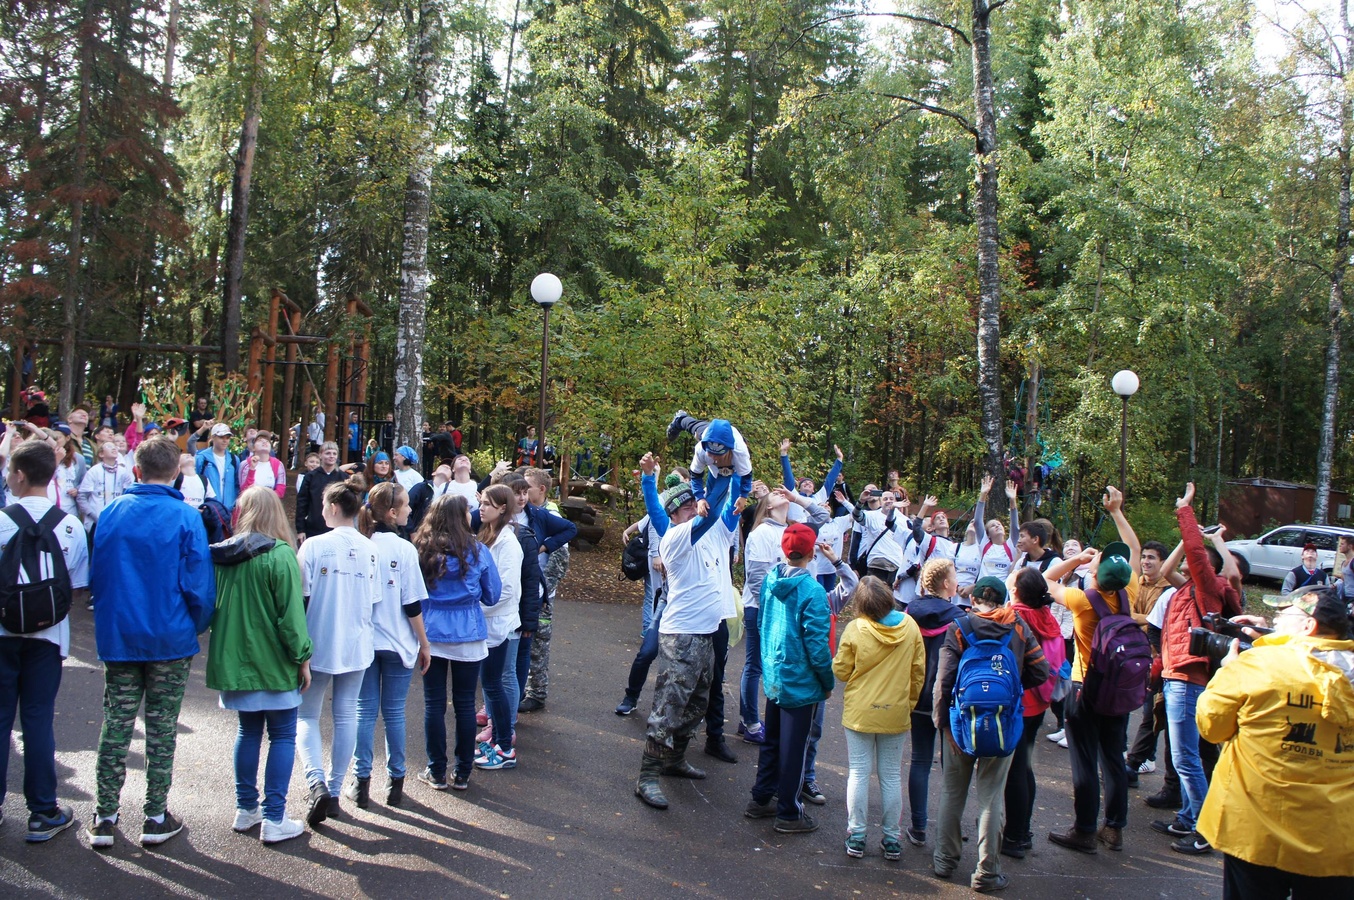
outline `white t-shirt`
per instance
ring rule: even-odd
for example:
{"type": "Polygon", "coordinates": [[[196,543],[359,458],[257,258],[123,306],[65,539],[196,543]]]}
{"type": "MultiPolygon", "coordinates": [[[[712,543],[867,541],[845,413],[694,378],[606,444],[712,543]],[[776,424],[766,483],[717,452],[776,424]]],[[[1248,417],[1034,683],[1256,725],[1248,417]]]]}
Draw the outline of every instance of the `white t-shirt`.
{"type": "Polygon", "coordinates": [[[464,483],[459,483],[453,479],[445,487],[445,492],[454,496],[460,496],[465,498],[467,503],[473,510],[474,504],[478,503],[478,493],[475,482],[469,480],[464,483]]]}
{"type": "Polygon", "coordinates": [[[179,490],[183,494],[184,502],[196,509],[202,506],[206,496],[206,483],[198,474],[194,473],[184,476],[179,490]]]}
{"type": "MultiPolygon", "coordinates": [[[[850,515],[842,515],[828,521],[818,532],[818,541],[829,544],[840,559],[842,553],[845,533],[850,530],[852,523],[850,515]]],[[[818,575],[826,575],[835,574],[837,568],[822,551],[816,551],[814,571],[818,575]]]]}
{"type": "Polygon", "coordinates": [[[736,531],[727,527],[721,517],[693,546],[690,535],[698,519],[669,527],[661,542],[660,553],[667,574],[668,603],[659,628],[661,634],[711,634],[717,630],[724,615],[732,589],[729,567],[730,553],[736,531]]]}
{"type": "Polygon", "coordinates": [[[980,543],[980,550],[982,554],[980,570],[980,577],[996,577],[1004,582],[1009,574],[1014,560],[1017,555],[1013,541],[1008,540],[1001,545],[992,544],[985,536],[980,543]]]}
{"type": "Polygon", "coordinates": [[[253,467],[254,475],[252,486],[273,489],[277,482],[270,459],[261,464],[255,463],[253,467]]]}
{"type": "Polygon", "coordinates": [[[317,412],[314,418],[307,428],[307,435],[308,439],[311,443],[318,444],[322,443],[323,439],[325,416],[323,412],[317,412]]]}
{"type": "MultiPolygon", "coordinates": [[[[74,516],[67,514],[57,526],[56,533],[70,577],[72,588],[86,588],[89,581],[89,565],[88,546],[84,527],[74,516]]],[[[70,632],[69,615],[60,622],[48,628],[25,635],[13,635],[0,626],[0,636],[5,637],[11,636],[45,640],[58,645],[62,658],[69,656],[69,638],[70,632]]],[[[34,498],[18,499],[17,504],[22,506],[36,523],[55,505],[46,497],[34,498]]],[[[19,531],[8,515],[0,515],[0,553],[4,550],[9,540],[19,531]]],[[[44,562],[44,569],[50,568],[50,562],[44,562]]],[[[21,568],[20,577],[27,581],[21,568]]]]}
{"type": "Polygon", "coordinates": [[[785,561],[782,545],[782,539],[787,526],[783,525],[768,517],[749,533],[744,549],[745,571],[755,568],[761,573],[762,578],[747,577],[745,581],[742,599],[743,607],[759,608],[760,594],[764,578],[779,563],[785,561]]]}
{"type": "Polygon", "coordinates": [[[398,469],[394,474],[394,479],[408,491],[424,480],[420,473],[416,469],[410,468],[398,469]]]}
{"type": "MultiPolygon", "coordinates": [[[[220,478],[224,478],[228,477],[226,463],[227,457],[226,453],[218,454],[213,449],[212,456],[214,460],[217,472],[220,478]]],[[[215,489],[209,480],[205,479],[206,485],[206,498],[219,499],[215,489]]]]}
{"type": "Polygon", "coordinates": [[[974,585],[978,579],[981,566],[980,551],[983,544],[975,541],[974,543],[957,545],[954,557],[958,586],[962,587],[974,585]]]}
{"type": "Polygon", "coordinates": [[[80,485],[76,478],[78,467],[74,465],[58,465],[53,481],[56,486],[59,504],[64,512],[71,515],[78,515],[78,506],[76,496],[72,496],[71,492],[77,493],[80,485]]]}
{"type": "Polygon", "coordinates": [[[419,564],[417,550],[412,543],[391,532],[375,532],[370,539],[376,545],[380,600],[372,609],[373,649],[398,652],[405,667],[412,668],[417,660],[418,640],[403,609],[404,605],[425,600],[428,595],[419,564]]]}
{"type": "Polygon", "coordinates": [[[505,527],[489,549],[502,583],[502,591],[499,603],[491,607],[483,607],[487,630],[486,644],[489,649],[498,646],[520,627],[521,576],[524,552],[513,528],[505,527]]]}
{"type": "Polygon", "coordinates": [[[1167,610],[1170,602],[1177,589],[1172,587],[1163,591],[1147,617],[1147,623],[1159,629],[1163,629],[1167,610]]]}
{"type": "Polygon", "coordinates": [[[310,666],[317,672],[339,674],[367,669],[374,657],[373,607],[382,599],[377,574],[378,551],[375,544],[350,526],[343,525],[325,534],[307,539],[298,552],[303,594],[309,598],[306,616],[308,629],[314,648],[310,666]]]}

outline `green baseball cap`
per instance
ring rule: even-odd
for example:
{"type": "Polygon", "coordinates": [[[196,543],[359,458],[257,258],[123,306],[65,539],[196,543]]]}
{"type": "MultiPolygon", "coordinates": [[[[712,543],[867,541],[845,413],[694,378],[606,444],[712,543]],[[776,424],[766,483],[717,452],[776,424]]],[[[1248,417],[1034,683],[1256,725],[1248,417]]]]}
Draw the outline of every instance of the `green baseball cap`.
{"type": "Polygon", "coordinates": [[[1117,591],[1126,587],[1134,576],[1130,561],[1131,549],[1124,543],[1117,540],[1106,545],[1101,552],[1101,557],[1096,573],[1097,588],[1102,591],[1117,591]]]}
{"type": "Polygon", "coordinates": [[[971,600],[998,605],[1005,605],[1008,595],[1004,581],[992,576],[986,576],[976,582],[971,593],[971,600]]]}

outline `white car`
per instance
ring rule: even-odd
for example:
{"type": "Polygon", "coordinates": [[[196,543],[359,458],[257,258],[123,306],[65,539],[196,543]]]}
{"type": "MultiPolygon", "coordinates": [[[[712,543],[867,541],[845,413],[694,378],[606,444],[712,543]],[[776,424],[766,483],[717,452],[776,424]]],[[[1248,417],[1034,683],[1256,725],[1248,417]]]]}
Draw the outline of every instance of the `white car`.
{"type": "Polygon", "coordinates": [[[1277,528],[1255,539],[1227,541],[1226,545],[1237,558],[1243,576],[1249,575],[1282,581],[1289,572],[1301,564],[1302,548],[1308,543],[1315,545],[1318,553],[1318,565],[1329,572],[1333,565],[1339,536],[1354,537],[1354,530],[1325,526],[1293,524],[1277,528]]]}

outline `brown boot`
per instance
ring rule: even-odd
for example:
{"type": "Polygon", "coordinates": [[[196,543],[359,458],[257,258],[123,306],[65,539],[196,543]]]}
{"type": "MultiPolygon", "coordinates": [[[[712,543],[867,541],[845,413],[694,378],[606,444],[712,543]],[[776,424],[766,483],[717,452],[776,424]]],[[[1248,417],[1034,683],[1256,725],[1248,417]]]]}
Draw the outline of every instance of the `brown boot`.
{"type": "Polygon", "coordinates": [[[1123,847],[1122,829],[1113,826],[1105,825],[1097,832],[1096,837],[1097,841],[1111,851],[1122,851],[1123,847]]]}
{"type": "Polygon", "coordinates": [[[1097,854],[1097,836],[1093,833],[1080,833],[1074,826],[1069,828],[1064,832],[1049,832],[1049,840],[1058,845],[1070,849],[1089,854],[1097,854]]]}

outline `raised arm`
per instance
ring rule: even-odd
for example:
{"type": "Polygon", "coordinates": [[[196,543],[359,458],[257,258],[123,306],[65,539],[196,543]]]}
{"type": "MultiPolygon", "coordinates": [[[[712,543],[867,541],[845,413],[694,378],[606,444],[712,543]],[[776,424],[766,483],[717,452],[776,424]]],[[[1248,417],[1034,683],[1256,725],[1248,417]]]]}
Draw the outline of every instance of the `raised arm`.
{"type": "Polygon", "coordinates": [[[1107,486],[1102,502],[1103,506],[1115,523],[1120,540],[1130,548],[1130,565],[1134,574],[1141,574],[1141,545],[1136,534],[1122,511],[1123,499],[1122,493],[1115,486],[1107,486]]]}
{"type": "Polygon", "coordinates": [[[1223,602],[1223,582],[1216,575],[1205,548],[1203,539],[1191,505],[1196,488],[1192,482],[1187,485],[1184,495],[1176,500],[1176,512],[1190,576],[1199,594],[1219,605],[1223,602]]]}
{"type": "Polygon", "coordinates": [[[791,462],[788,455],[791,447],[791,441],[787,438],[780,441],[780,462],[783,478],[784,487],[791,491],[795,490],[796,482],[793,474],[791,462]]]}
{"type": "Polygon", "coordinates": [[[1184,544],[1182,540],[1177,544],[1168,557],[1163,563],[1161,571],[1172,586],[1177,588],[1183,585],[1187,580],[1178,570],[1180,562],[1184,557],[1184,544]]]}
{"type": "Polygon", "coordinates": [[[641,480],[641,487],[647,513],[651,524],[660,538],[665,534],[670,522],[669,518],[660,501],[656,485],[655,470],[658,463],[651,453],[646,453],[640,463],[643,474],[641,480]]]}
{"type": "Polygon", "coordinates": [[[1010,521],[1010,530],[1008,534],[1007,541],[1013,545],[1019,533],[1019,507],[1017,501],[1018,487],[1015,481],[1007,479],[1005,486],[1005,492],[1008,502],[1010,521]]]}

